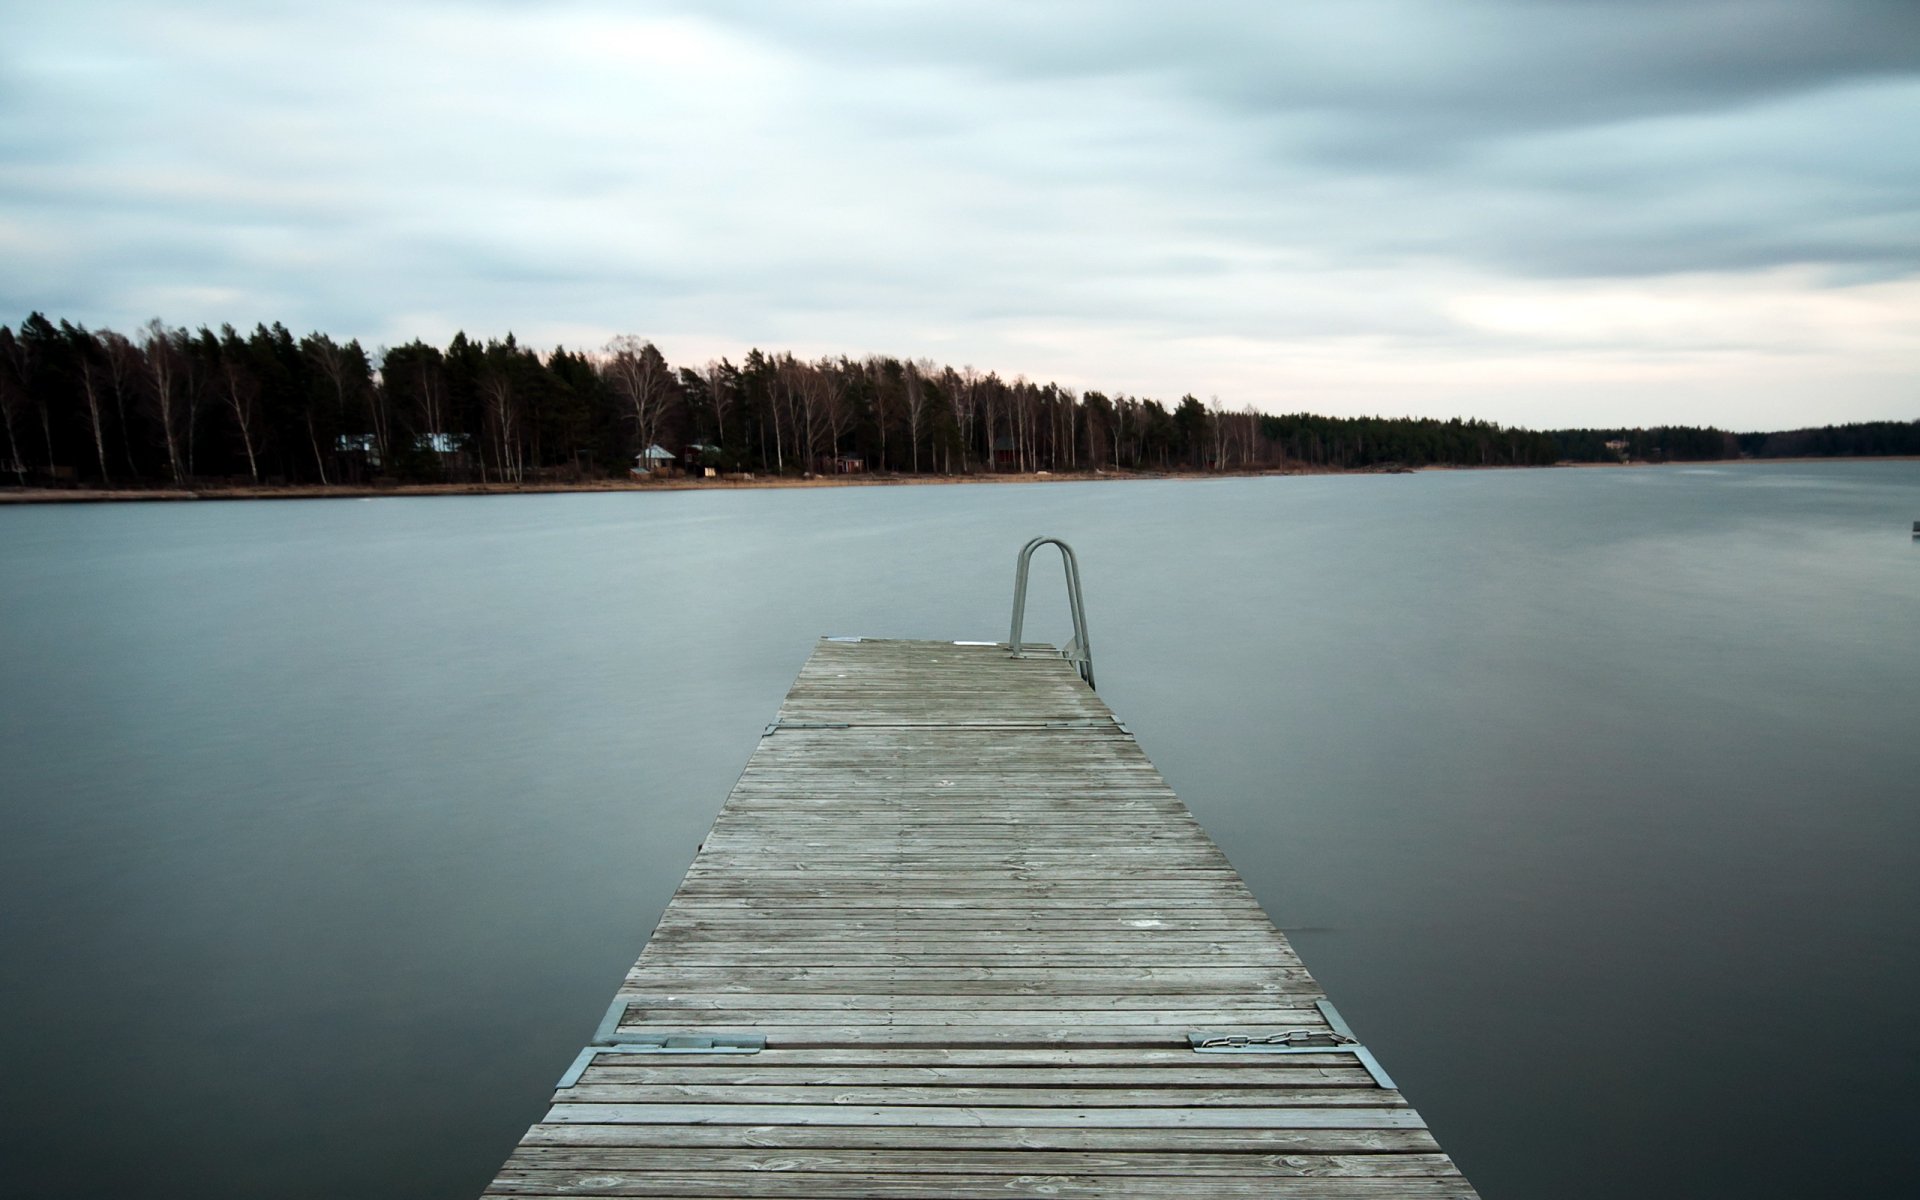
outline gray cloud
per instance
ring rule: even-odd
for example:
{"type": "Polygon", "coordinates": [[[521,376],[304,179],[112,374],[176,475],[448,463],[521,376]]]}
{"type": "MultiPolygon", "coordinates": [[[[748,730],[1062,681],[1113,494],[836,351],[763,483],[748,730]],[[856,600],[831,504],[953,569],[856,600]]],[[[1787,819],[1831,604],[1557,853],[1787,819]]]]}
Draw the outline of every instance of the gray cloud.
{"type": "Polygon", "coordinates": [[[1920,68],[1920,9],[1906,0],[1841,0],[1815,5],[1789,0],[1352,0],[1336,5],[1275,5],[1258,0],[1173,7],[1151,0],[1096,0],[1038,5],[1011,0],[938,7],[855,0],[779,8],[744,0],[701,0],[682,11],[729,19],[744,31],[852,65],[908,61],[964,69],[983,78],[1074,79],[1136,74],[1172,80],[1192,94],[1253,113],[1315,112],[1357,127],[1369,121],[1455,131],[1465,141],[1505,131],[1559,127],[1737,105],[1862,79],[1910,75],[1920,68]]]}
{"type": "Polygon", "coordinates": [[[1920,5],[1894,0],[1809,5],[1791,0],[1664,0],[1552,3],[1363,1],[1319,8],[1253,3],[1170,9],[1161,4],[971,5],[935,13],[883,3],[839,3],[769,17],[761,4],[718,5],[742,29],[854,70],[907,60],[954,72],[959,80],[1054,80],[1069,88],[1114,80],[1188,99],[1241,128],[1251,155],[1228,184],[1254,192],[1325,188],[1329,205],[1377,206],[1386,254],[1451,247],[1527,273],[1642,274],[1820,262],[1911,272],[1920,238],[1920,157],[1901,151],[1920,112],[1920,5]],[[1803,207],[1829,214],[1812,236],[1801,226],[1803,207]],[[1753,186],[1740,198],[1727,185],[1745,177],[1753,186]],[[1447,212],[1453,199],[1478,217],[1447,212]]]}

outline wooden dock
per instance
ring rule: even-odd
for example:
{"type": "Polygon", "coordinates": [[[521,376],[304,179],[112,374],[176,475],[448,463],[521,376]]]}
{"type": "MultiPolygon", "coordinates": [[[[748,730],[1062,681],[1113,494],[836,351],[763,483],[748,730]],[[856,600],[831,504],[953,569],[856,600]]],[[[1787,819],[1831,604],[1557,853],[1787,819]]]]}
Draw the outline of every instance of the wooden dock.
{"type": "Polygon", "coordinates": [[[1220,852],[1096,694],[1059,657],[1011,658],[1003,645],[828,639],[819,643],[750,761],[595,1038],[488,1190],[489,1196],[806,1197],[1474,1197],[1474,1193],[1385,1075],[1316,1004],[1324,995],[1220,852]],[[1232,1044],[1296,1032],[1293,1045],[1232,1044]]]}

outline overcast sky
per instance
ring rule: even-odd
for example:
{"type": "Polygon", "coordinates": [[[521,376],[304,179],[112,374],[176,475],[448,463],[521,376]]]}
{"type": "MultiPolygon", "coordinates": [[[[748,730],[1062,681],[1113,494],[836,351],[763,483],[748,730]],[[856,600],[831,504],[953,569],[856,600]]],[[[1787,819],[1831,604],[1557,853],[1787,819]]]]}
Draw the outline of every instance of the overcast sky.
{"type": "Polygon", "coordinates": [[[326,5],[66,1],[6,7],[0,40],[0,323],[39,311],[96,326],[284,323],[382,345],[468,333],[595,348],[619,332],[651,337],[677,366],[757,346],[806,354],[884,352],[1171,400],[1188,391],[1235,409],[1476,416],[1537,427],[1688,422],[1747,429],[1920,415],[1920,0],[1340,0],[1336,3],[765,2],[558,4],[344,0],[326,5]]]}

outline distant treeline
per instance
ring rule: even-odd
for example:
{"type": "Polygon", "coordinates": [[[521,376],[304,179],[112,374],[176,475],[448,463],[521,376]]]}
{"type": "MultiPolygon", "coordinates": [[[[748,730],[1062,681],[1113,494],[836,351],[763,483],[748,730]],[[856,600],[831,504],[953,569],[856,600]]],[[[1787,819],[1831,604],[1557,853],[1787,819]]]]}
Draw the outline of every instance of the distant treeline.
{"type": "Polygon", "coordinates": [[[1651,429],[1596,430],[1562,430],[1551,433],[1561,460],[1580,462],[1619,461],[1702,461],[1739,458],[1840,457],[1920,455],[1920,421],[1910,422],[1872,422],[1777,432],[1733,433],[1710,427],[1663,427],[1651,429]]]}
{"type": "Polygon", "coordinates": [[[1712,429],[1525,431],[1472,420],[1337,418],[1224,410],[1187,394],[1174,404],[887,356],[805,359],[753,350],[737,365],[725,359],[675,369],[650,342],[622,336],[597,349],[536,352],[509,337],[481,342],[458,333],[444,349],[419,341],[374,351],[315,332],[297,338],[282,325],[189,330],[154,320],[131,336],[50,320],[36,312],[16,329],[0,326],[0,477],[16,484],[195,485],[578,480],[626,476],[633,468],[785,474],[872,471],[927,473],[1216,470],[1310,467],[1546,465],[1558,461],[1652,460],[1819,454],[1920,454],[1920,424],[1885,423],[1770,434],[1731,434],[1712,429]]]}

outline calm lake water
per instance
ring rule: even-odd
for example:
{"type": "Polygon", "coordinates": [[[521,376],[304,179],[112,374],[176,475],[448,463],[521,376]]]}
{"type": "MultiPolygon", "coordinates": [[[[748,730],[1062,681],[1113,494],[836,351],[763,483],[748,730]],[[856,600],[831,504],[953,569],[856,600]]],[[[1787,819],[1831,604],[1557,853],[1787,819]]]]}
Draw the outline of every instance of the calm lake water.
{"type": "MultiPolygon", "coordinates": [[[[0,1191],[51,1196],[471,1197],[485,1185],[591,1030],[818,634],[1004,639],[1015,550],[1037,532],[1064,536],[1081,552],[1101,692],[1192,807],[1486,1197],[1911,1195],[1911,1142],[1920,1114],[1920,561],[1920,463],[1858,463],[1165,482],[14,508],[0,512],[0,1191]]],[[[1064,601],[1049,574],[1028,631],[1064,639],[1064,601]]]]}

